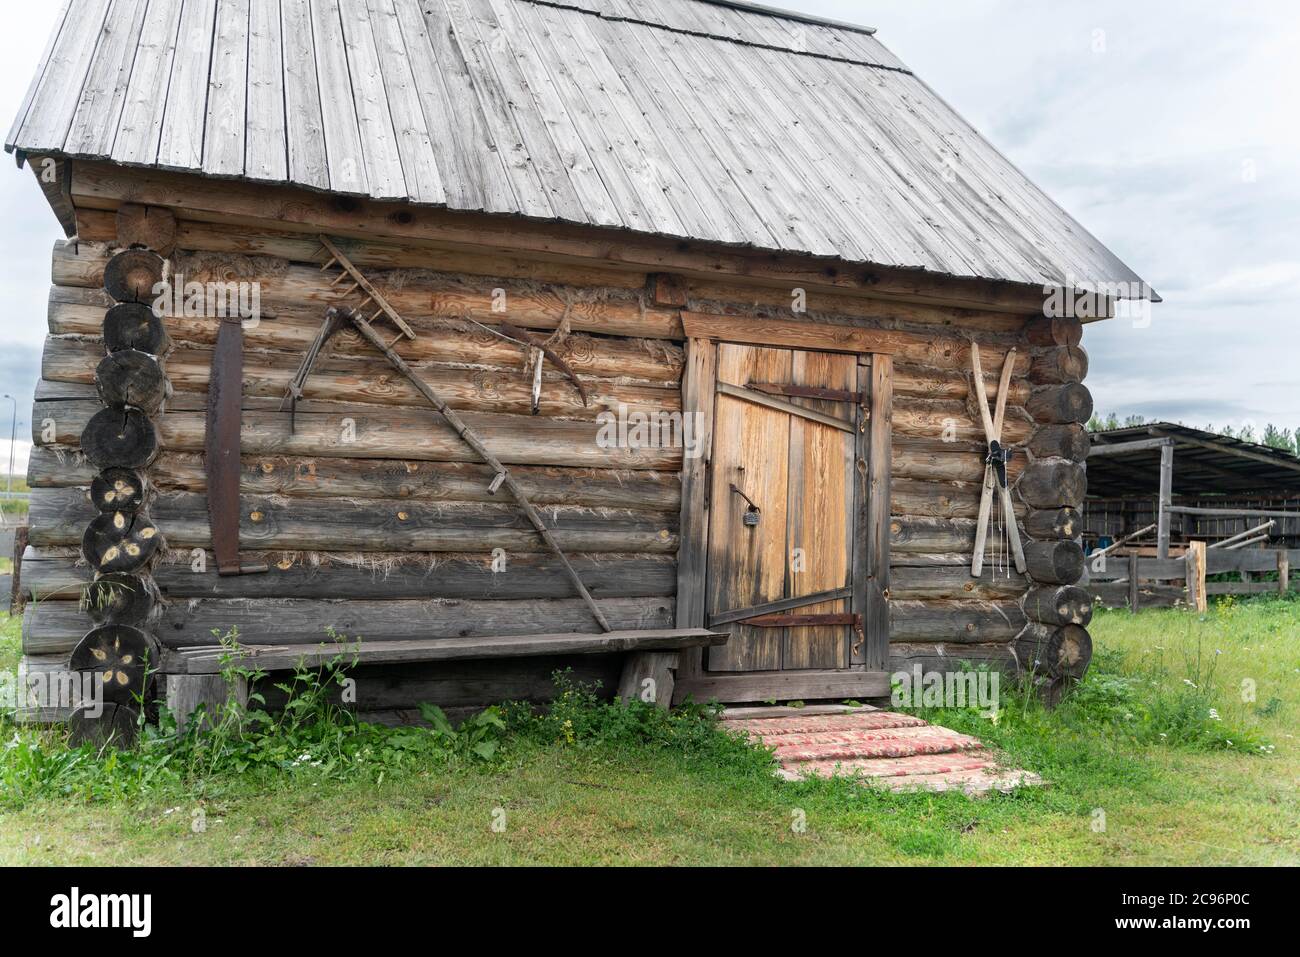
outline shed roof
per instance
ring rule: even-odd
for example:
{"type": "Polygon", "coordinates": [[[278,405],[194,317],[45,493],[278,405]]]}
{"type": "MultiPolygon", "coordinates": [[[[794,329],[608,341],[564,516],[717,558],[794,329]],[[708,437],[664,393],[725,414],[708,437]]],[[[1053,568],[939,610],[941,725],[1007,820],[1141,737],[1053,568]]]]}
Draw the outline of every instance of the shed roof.
{"type": "Polygon", "coordinates": [[[1201,498],[1222,495],[1300,495],[1300,459],[1284,450],[1178,424],[1159,422],[1092,433],[1090,438],[1094,450],[1087,462],[1088,496],[1094,498],[1142,497],[1159,493],[1159,447],[1149,447],[1098,455],[1095,451],[1098,446],[1140,442],[1150,439],[1168,438],[1174,441],[1173,494],[1201,498]]]}
{"type": "Polygon", "coordinates": [[[1140,284],[1132,271],[1032,183],[878,41],[870,30],[735,2],[712,0],[68,0],[5,149],[311,188],[328,192],[573,223],[935,273],[1042,286],[1097,282],[1140,284]]]}

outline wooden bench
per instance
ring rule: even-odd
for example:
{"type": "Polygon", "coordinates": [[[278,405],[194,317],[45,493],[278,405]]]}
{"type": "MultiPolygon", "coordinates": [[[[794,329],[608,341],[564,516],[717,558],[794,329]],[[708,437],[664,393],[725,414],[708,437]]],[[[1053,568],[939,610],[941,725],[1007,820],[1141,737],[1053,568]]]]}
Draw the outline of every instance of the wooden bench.
{"type": "MultiPolygon", "coordinates": [[[[221,673],[233,667],[268,672],[317,667],[337,661],[345,666],[608,653],[628,653],[617,692],[622,699],[641,698],[666,708],[671,702],[679,652],[683,649],[724,644],[729,635],[703,629],[621,630],[597,634],[577,633],[323,643],[304,645],[241,644],[234,648],[213,645],[164,650],[160,671],[165,675],[167,706],[182,727],[201,704],[211,713],[226,702],[231,691],[221,673]]],[[[233,690],[238,700],[245,701],[248,691],[241,679],[233,690]]]]}

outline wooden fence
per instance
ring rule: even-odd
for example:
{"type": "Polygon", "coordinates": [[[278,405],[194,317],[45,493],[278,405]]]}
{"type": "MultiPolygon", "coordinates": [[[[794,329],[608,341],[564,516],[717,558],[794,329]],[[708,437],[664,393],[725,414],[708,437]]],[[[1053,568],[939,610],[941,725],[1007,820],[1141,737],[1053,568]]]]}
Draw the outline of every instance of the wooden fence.
{"type": "Polygon", "coordinates": [[[1216,595],[1249,595],[1287,592],[1290,588],[1290,567],[1300,561],[1300,549],[1243,549],[1239,550],[1205,549],[1203,543],[1192,543],[1184,556],[1167,558],[1138,555],[1108,555],[1103,562],[1091,558],[1087,565],[1087,580],[1082,584],[1107,607],[1127,607],[1135,611],[1145,607],[1204,606],[1204,597],[1216,595]],[[1276,572],[1277,580],[1259,581],[1256,576],[1276,572]],[[1237,580],[1211,580],[1224,575],[1235,575],[1237,580]]]}

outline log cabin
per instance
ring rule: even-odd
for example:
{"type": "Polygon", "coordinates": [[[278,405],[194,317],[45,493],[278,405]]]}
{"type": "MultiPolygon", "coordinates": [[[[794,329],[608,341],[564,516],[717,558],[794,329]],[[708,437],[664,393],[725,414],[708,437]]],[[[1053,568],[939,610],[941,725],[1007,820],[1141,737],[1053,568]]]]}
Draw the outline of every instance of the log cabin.
{"type": "MultiPolygon", "coordinates": [[[[1078,523],[1088,450],[1083,326],[1130,297],[1156,298],[1130,269],[1033,184],[881,43],[871,29],[729,0],[68,0],[5,145],[31,171],[58,219],[41,378],[34,397],[29,546],[21,564],[25,674],[90,674],[120,724],[147,700],[202,701],[233,635],[248,666],[268,673],[350,649],[356,711],[372,720],[412,721],[426,700],[455,713],[505,699],[545,701],[556,670],[656,702],[880,699],[894,669],[985,667],[1033,675],[1049,696],[1084,672],[1091,652],[1078,523]]],[[[69,710],[55,701],[34,703],[30,716],[59,721],[69,710]]]]}

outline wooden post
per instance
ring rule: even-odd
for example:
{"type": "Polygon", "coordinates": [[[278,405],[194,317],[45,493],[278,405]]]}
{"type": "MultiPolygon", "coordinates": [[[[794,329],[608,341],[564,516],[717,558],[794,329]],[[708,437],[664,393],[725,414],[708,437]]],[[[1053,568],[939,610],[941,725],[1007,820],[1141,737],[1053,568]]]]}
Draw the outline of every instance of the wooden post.
{"type": "MultiPolygon", "coordinates": [[[[709,519],[709,463],[712,452],[712,435],[717,357],[717,344],[707,339],[691,338],[688,342],[682,385],[682,405],[683,423],[694,422],[698,454],[684,456],[681,479],[682,497],[676,592],[676,627],[681,628],[704,627],[706,603],[707,534],[709,519]]],[[[681,657],[679,674],[684,680],[703,673],[703,649],[688,649],[681,657]]]]}
{"type": "Polygon", "coordinates": [[[1289,553],[1285,550],[1279,550],[1276,555],[1277,563],[1279,595],[1285,597],[1289,589],[1289,553]]]}
{"type": "Polygon", "coordinates": [[[638,699],[665,709],[671,705],[674,688],[674,674],[678,666],[679,652],[632,652],[626,657],[618,689],[617,696],[625,702],[638,699]]]}
{"type": "MultiPolygon", "coordinates": [[[[874,354],[870,360],[870,403],[860,424],[860,441],[855,462],[856,483],[861,499],[854,497],[858,509],[855,532],[854,581],[854,611],[860,610],[862,632],[853,643],[862,642],[861,660],[869,671],[883,671],[887,668],[890,613],[889,607],[891,456],[893,389],[892,355],[874,354]]],[[[859,387],[865,384],[864,367],[859,365],[859,387]]],[[[851,654],[849,659],[857,664],[858,658],[851,654]]]]}
{"type": "Polygon", "coordinates": [[[248,693],[246,681],[242,678],[236,678],[233,686],[220,674],[188,675],[166,675],[166,705],[176,721],[179,731],[184,732],[193,714],[202,705],[204,709],[203,723],[205,727],[211,727],[213,718],[232,701],[240,707],[247,705],[248,693]]]}
{"type": "Polygon", "coordinates": [[[23,525],[15,527],[13,557],[13,568],[11,580],[10,611],[11,616],[22,612],[26,602],[25,594],[21,584],[22,564],[24,554],[28,544],[29,526],[23,525]]]}
{"type": "Polygon", "coordinates": [[[1139,609],[1139,581],[1140,559],[1138,554],[1130,554],[1129,559],[1129,605],[1131,614],[1136,614],[1139,609]]]}
{"type": "Polygon", "coordinates": [[[1186,566],[1186,576],[1189,604],[1198,612],[1207,611],[1207,601],[1205,580],[1206,574],[1206,542],[1189,542],[1185,558],[1186,566]]]}
{"type": "Polygon", "coordinates": [[[1160,469],[1157,526],[1157,558],[1166,560],[1169,556],[1170,528],[1170,516],[1169,507],[1172,503],[1173,460],[1174,448],[1172,444],[1165,444],[1160,448],[1160,469]]]}

